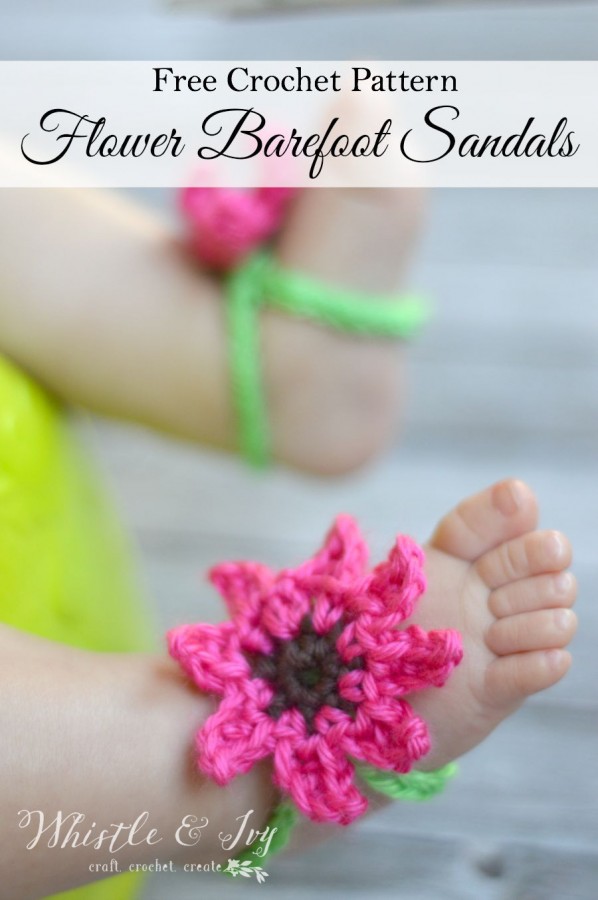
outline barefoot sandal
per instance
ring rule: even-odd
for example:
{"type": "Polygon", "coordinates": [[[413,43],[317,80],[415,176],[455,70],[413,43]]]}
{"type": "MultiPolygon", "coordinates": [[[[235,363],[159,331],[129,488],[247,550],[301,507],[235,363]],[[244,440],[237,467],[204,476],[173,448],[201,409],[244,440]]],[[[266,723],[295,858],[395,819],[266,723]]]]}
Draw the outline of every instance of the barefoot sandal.
{"type": "Polygon", "coordinates": [[[258,838],[234,863],[247,866],[284,846],[300,813],[314,821],[348,825],[365,812],[368,802],[355,780],[394,799],[423,800],[440,792],[456,770],[454,763],[433,772],[412,771],[413,765],[431,750],[427,726],[404,697],[429,686],[441,687],[462,659],[461,635],[453,630],[426,631],[415,624],[400,630],[400,623],[409,618],[425,588],[422,549],[408,537],[398,536],[387,560],[368,571],[368,549],[353,519],[339,516],[318,553],[299,567],[275,572],[256,562],[222,563],[211,570],[210,577],[227,604],[232,620],[216,625],[200,623],[178,627],[168,633],[169,651],[201,691],[221,696],[220,705],[195,735],[199,771],[224,786],[266,757],[272,757],[274,782],[283,797],[268,822],[269,841],[258,838]]]}
{"type": "Polygon", "coordinates": [[[232,388],[238,427],[240,451],[251,464],[261,468],[268,463],[270,455],[270,436],[259,361],[260,357],[259,308],[266,306],[354,334],[384,337],[411,338],[420,328],[429,316],[428,306],[423,299],[415,296],[404,296],[394,300],[384,297],[378,298],[324,285],[298,272],[285,269],[277,264],[268,252],[259,252],[251,256],[227,276],[227,310],[232,388]]]}
{"type": "Polygon", "coordinates": [[[271,451],[267,411],[261,377],[259,318],[260,309],[267,306],[349,333],[382,337],[411,338],[429,318],[428,304],[418,296],[377,297],[324,285],[306,275],[280,267],[264,247],[280,228],[297,192],[295,188],[269,188],[239,189],[219,187],[186,187],[179,193],[179,206],[186,223],[188,247],[192,255],[204,265],[225,278],[226,282],[231,381],[240,452],[255,467],[264,467],[269,462],[271,451]]]}

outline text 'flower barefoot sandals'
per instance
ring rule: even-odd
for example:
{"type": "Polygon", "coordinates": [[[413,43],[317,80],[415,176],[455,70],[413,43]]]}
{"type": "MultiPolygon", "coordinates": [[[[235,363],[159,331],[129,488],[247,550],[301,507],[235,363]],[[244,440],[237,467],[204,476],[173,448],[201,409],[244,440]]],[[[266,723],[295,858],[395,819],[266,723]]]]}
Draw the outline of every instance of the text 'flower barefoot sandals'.
{"type": "MultiPolygon", "coordinates": [[[[429,773],[410,770],[431,749],[427,724],[414,712],[405,696],[431,686],[441,687],[462,657],[461,635],[453,630],[426,631],[415,624],[401,630],[400,623],[410,617],[425,588],[422,551],[409,537],[398,536],[387,560],[368,572],[366,545],[351,517],[338,517],[320,552],[297,568],[276,572],[254,562],[227,563],[214,567],[209,576],[227,604],[232,620],[219,625],[193,624],[173,629],[168,636],[170,652],[201,691],[222,697],[217,711],[208,718],[195,737],[199,769],[221,786],[251,769],[261,758],[272,758],[274,781],[283,798],[267,825],[274,835],[268,852],[284,847],[299,811],[313,821],[348,825],[365,812],[368,802],[357,783],[396,799],[424,799],[438,793],[455,770],[454,764],[429,773]]],[[[255,842],[243,856],[265,855],[255,842]]]]}
{"type": "Polygon", "coordinates": [[[257,466],[266,466],[270,456],[270,440],[266,407],[262,384],[260,360],[259,314],[261,307],[267,306],[347,332],[369,336],[411,338],[429,316],[427,304],[420,297],[403,295],[396,298],[378,297],[331,287],[320,283],[299,272],[287,270],[277,264],[268,250],[257,250],[278,231],[295,191],[287,188],[265,188],[248,191],[220,188],[190,188],[181,192],[181,208],[188,225],[190,250],[200,261],[217,272],[225,273],[232,387],[237,418],[240,450],[247,460],[257,466]]]}

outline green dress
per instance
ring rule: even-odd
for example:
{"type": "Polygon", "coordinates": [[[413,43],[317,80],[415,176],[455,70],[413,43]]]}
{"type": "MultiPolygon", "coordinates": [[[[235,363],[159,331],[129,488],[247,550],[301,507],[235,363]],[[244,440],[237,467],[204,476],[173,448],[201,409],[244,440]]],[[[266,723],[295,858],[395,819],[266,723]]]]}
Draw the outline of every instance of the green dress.
{"type": "MultiPolygon", "coordinates": [[[[0,621],[46,638],[97,651],[134,651],[151,649],[153,642],[152,628],[134,577],[129,549],[101,485],[71,427],[65,409],[4,358],[0,357],[0,621]]],[[[126,874],[59,895],[67,900],[131,900],[140,885],[139,876],[126,874]]]]}

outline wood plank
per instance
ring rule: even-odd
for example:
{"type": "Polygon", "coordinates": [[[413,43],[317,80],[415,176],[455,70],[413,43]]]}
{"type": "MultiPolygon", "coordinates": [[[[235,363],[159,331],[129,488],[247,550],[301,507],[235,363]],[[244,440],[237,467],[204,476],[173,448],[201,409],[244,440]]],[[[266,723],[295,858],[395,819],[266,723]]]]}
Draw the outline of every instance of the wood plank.
{"type": "MultiPolygon", "coordinates": [[[[521,900],[595,900],[598,875],[598,860],[594,853],[568,850],[549,845],[544,848],[512,841],[483,842],[473,836],[468,839],[406,834],[399,836],[351,829],[341,837],[300,857],[275,859],[264,865],[270,876],[266,886],[289,900],[305,900],[323,892],[332,897],[419,900],[501,900],[508,897],[521,900]]],[[[174,889],[179,900],[195,900],[200,889],[203,900],[222,897],[222,877],[201,874],[196,877],[166,874],[155,878],[144,895],[144,900],[160,900],[174,889]]],[[[265,888],[248,879],[243,885],[243,894],[256,899],[265,888]]]]}

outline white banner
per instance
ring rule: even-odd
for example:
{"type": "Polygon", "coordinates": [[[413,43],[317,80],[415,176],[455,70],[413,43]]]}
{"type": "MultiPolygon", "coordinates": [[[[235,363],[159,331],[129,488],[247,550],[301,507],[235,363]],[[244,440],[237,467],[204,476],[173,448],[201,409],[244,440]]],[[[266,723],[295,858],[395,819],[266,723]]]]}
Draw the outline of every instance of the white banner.
{"type": "Polygon", "coordinates": [[[285,61],[267,62],[27,62],[0,62],[0,187],[56,186],[175,187],[186,184],[250,187],[260,185],[297,186],[598,187],[598,62],[285,61]]]}

